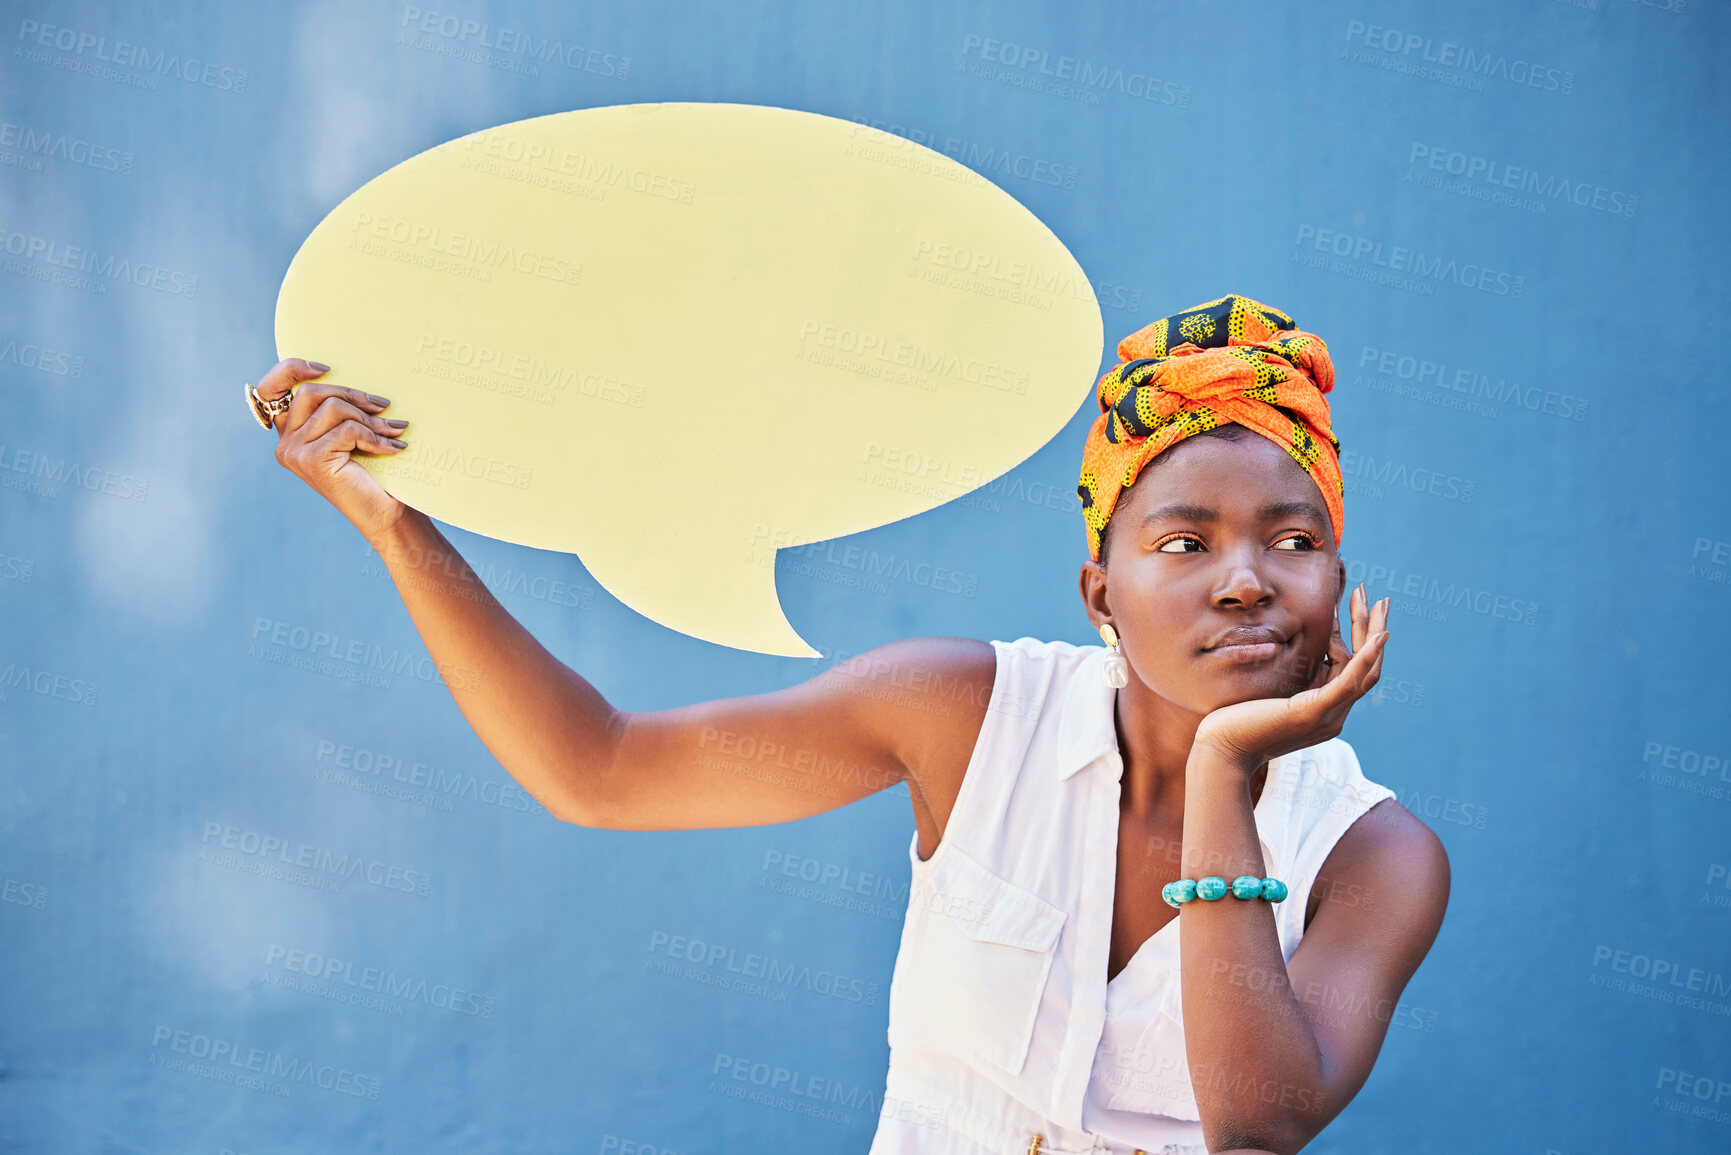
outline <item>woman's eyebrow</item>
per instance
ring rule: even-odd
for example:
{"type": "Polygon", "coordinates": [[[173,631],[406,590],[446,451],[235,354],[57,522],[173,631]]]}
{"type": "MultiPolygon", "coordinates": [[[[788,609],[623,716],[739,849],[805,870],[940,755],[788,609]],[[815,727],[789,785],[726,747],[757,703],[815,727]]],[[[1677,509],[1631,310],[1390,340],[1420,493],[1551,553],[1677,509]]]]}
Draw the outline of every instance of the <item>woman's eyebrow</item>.
{"type": "MultiPolygon", "coordinates": [[[[1267,503],[1258,509],[1258,518],[1266,522],[1296,517],[1308,518],[1320,524],[1329,522],[1326,513],[1316,505],[1306,500],[1267,503]]],[[[1169,503],[1150,510],[1143,517],[1145,526],[1169,518],[1197,522],[1213,522],[1220,518],[1217,510],[1189,503],[1169,503]]]]}
{"type": "Polygon", "coordinates": [[[1267,504],[1259,509],[1258,514],[1261,519],[1267,521],[1280,520],[1292,517],[1307,517],[1318,523],[1325,523],[1329,520],[1325,512],[1312,503],[1300,500],[1267,504]]]}
{"type": "Polygon", "coordinates": [[[1143,521],[1146,525],[1170,518],[1199,522],[1209,522],[1217,520],[1219,516],[1218,512],[1209,508],[1187,503],[1169,503],[1148,511],[1144,516],[1143,521]]]}

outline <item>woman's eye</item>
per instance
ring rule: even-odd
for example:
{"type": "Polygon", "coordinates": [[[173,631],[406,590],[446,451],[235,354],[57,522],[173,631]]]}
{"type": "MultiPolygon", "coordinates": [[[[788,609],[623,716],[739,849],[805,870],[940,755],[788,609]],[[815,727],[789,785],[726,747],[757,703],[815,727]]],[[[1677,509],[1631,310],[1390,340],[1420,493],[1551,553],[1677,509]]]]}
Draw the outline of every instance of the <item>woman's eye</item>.
{"type": "Polygon", "coordinates": [[[1306,534],[1296,534],[1275,542],[1274,548],[1304,551],[1318,548],[1317,542],[1306,534]]]}
{"type": "Polygon", "coordinates": [[[1156,547],[1159,552],[1185,553],[1201,551],[1202,547],[1200,540],[1192,537],[1175,537],[1165,541],[1156,547]]]}

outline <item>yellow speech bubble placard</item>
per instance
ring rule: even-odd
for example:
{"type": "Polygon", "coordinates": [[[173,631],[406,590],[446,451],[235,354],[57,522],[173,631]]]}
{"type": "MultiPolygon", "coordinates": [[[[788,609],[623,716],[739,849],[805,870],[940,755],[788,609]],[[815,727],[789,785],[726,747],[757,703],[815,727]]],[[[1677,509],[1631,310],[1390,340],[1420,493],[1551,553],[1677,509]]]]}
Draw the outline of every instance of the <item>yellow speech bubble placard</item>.
{"type": "Polygon", "coordinates": [[[1102,351],[1102,317],[1085,273],[1052,232],[1007,193],[941,153],[865,126],[817,114],[748,104],[670,103],[601,107],[517,121],[447,142],[399,164],[344,199],[307,238],[286,273],[275,314],[278,356],[305,356],[334,366],[327,379],[392,397],[390,415],[411,420],[399,455],[356,457],[399,500],[457,527],[524,545],[575,553],[605,589],[648,618],[703,640],[768,654],[817,656],[786,619],[774,586],[774,551],[876,528],[962,496],[1025,460],[1063,427],[1089,393],[1102,351]]]}

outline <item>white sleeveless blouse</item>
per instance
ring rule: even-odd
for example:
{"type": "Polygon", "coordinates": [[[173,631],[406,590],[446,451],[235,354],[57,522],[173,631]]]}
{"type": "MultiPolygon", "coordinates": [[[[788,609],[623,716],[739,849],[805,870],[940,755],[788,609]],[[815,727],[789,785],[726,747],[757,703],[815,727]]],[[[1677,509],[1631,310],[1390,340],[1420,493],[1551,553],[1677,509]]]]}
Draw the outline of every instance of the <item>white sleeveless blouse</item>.
{"type": "MultiPolygon", "coordinates": [[[[917,833],[909,845],[912,873],[907,914],[889,995],[890,1070],[871,1155],[1022,1155],[1039,1133],[1043,1152],[1132,1152],[1207,1155],[1185,1052],[1180,1002],[1179,916],[1148,938],[1117,977],[1106,980],[1115,880],[1122,764],[1114,724],[1115,693],[1100,674],[1106,649],[1024,637],[1012,643],[993,640],[998,669],[991,702],[942,840],[929,862],[919,860],[917,833]]],[[[1350,745],[1335,739],[1274,759],[1254,810],[1266,873],[1289,883],[1289,897],[1275,907],[1278,939],[1288,961],[1302,938],[1304,910],[1317,873],[1341,833],[1392,790],[1364,778],[1350,745]]]]}

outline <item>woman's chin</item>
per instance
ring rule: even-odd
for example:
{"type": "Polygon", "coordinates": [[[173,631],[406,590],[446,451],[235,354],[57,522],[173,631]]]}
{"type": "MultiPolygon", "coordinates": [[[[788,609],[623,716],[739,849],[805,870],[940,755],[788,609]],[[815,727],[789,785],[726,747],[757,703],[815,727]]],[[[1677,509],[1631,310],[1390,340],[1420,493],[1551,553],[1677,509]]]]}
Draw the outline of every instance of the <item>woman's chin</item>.
{"type": "Polygon", "coordinates": [[[1219,689],[1208,697],[1214,700],[1213,709],[1254,700],[1290,697],[1306,688],[1309,680],[1299,676],[1287,665],[1278,667],[1271,664],[1264,666],[1233,666],[1223,670],[1211,671],[1210,684],[1219,689]]]}

